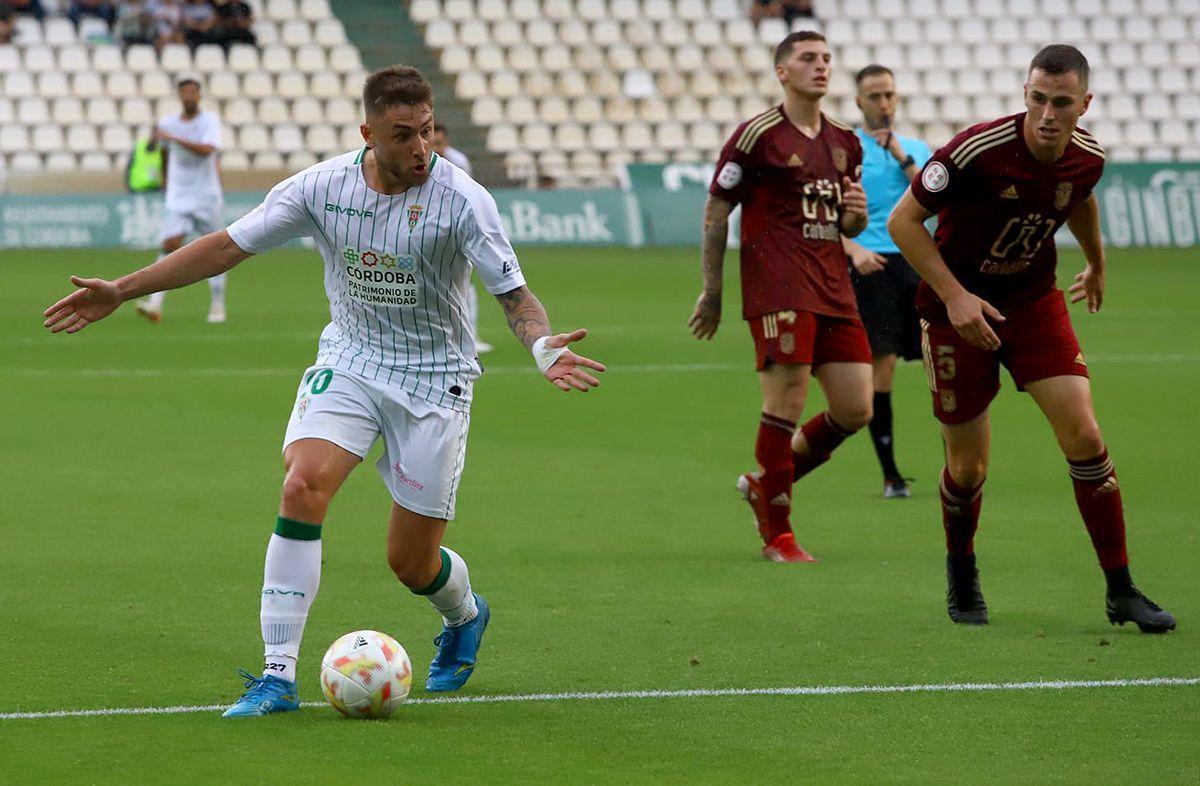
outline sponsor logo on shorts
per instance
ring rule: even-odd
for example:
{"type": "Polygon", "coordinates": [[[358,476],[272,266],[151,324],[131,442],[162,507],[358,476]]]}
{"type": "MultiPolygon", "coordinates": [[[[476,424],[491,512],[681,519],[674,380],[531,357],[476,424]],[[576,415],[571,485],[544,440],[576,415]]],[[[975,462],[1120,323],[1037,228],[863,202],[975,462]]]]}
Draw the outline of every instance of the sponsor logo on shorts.
{"type": "Polygon", "coordinates": [[[945,189],[949,182],[949,173],[945,165],[938,161],[932,161],[925,169],[921,177],[922,184],[927,191],[934,193],[939,192],[945,189]]]}
{"type": "Polygon", "coordinates": [[[299,401],[296,409],[297,419],[303,419],[304,416],[309,406],[310,399],[306,397],[299,401]]]}
{"type": "Polygon", "coordinates": [[[957,404],[955,392],[951,390],[944,390],[939,392],[941,407],[942,411],[946,413],[954,413],[957,409],[957,404]]]}
{"type": "Polygon", "coordinates": [[[415,479],[408,476],[403,470],[398,460],[391,465],[392,472],[399,482],[417,491],[423,490],[424,484],[415,479]]]}
{"type": "Polygon", "coordinates": [[[783,333],[779,339],[779,344],[781,352],[788,354],[792,354],[795,350],[795,336],[791,333],[783,333]]]}

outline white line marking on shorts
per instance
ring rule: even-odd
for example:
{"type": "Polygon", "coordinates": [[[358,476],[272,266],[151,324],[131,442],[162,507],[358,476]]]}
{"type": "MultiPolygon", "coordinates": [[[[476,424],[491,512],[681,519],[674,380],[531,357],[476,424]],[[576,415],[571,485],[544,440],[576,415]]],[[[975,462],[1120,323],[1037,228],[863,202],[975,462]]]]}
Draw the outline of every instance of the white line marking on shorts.
{"type": "MultiPolygon", "coordinates": [[[[1046,680],[993,683],[948,683],[892,685],[822,686],[795,686],[751,688],[609,691],[427,697],[410,700],[408,705],[487,704],[535,702],[627,700],[650,699],[749,697],[774,696],[833,696],[873,694],[952,693],[1146,687],[1169,687],[1192,686],[1200,684],[1200,678],[1155,677],[1145,678],[1097,680],[1046,680]]],[[[79,717],[193,714],[223,711],[228,704],[209,704],[162,707],[116,708],[0,713],[0,720],[31,720],[79,717]]],[[[325,702],[303,702],[302,707],[323,707],[325,702]]]]}

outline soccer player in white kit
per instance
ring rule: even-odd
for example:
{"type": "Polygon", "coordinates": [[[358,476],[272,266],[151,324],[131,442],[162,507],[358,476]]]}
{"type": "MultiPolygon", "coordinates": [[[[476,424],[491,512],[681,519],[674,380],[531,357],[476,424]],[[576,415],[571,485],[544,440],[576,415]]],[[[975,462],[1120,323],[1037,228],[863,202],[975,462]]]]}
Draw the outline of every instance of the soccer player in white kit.
{"type": "MultiPolygon", "coordinates": [[[[153,133],[153,140],[165,145],[166,175],[165,214],[160,234],[161,258],[181,247],[188,236],[209,234],[222,228],[223,195],[218,166],[221,143],[221,123],[217,114],[199,108],[201,93],[199,81],[189,77],[180,80],[177,87],[183,111],[160,119],[153,133]]],[[[226,276],[223,272],[209,279],[211,299],[207,321],[213,324],[226,322],[225,294],[226,276]]],[[[137,311],[153,323],[162,319],[164,292],[156,292],[137,306],[137,311]]]]}
{"type": "Polygon", "coordinates": [[[256,716],[299,708],[295,672],[305,620],[318,588],[321,566],[321,528],[331,498],[381,435],[385,448],[377,467],[393,498],[386,545],[389,565],[404,586],[427,598],[444,619],[426,686],[431,691],[456,690],[471,676],[490,611],[485,601],[471,590],[467,566],[461,556],[441,545],[463,468],[473,382],[481,372],[466,317],[465,294],[473,267],[502,305],[514,334],[527,346],[546,379],[564,391],[591,389],[604,365],[569,350],[587,331],[552,335],[544,307],[527,287],[492,198],[483,187],[432,151],[432,96],[429,84],[415,68],[393,67],[373,73],[363,86],[365,148],[320,163],[276,185],[261,205],[226,229],[204,236],[142,270],[113,281],[71,277],[78,289],[45,311],[47,328],[74,333],[113,312],[122,302],[152,292],[184,286],[229,269],[249,257],[300,236],[312,237],[323,258],[332,320],[321,335],[316,362],[302,374],[284,441],[285,476],[276,526],[267,547],[260,615],[266,663],[261,678],[243,672],[247,690],[225,715],[256,716]]]}

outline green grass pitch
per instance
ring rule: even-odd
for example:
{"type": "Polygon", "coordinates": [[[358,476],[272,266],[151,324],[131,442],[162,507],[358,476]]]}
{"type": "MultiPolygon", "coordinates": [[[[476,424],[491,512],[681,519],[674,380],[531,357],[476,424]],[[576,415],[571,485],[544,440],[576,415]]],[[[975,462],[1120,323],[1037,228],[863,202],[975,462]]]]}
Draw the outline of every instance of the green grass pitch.
{"type": "MultiPolygon", "coordinates": [[[[1035,405],[1006,382],[992,413],[996,435],[977,550],[993,623],[984,630],[954,627],[945,616],[942,538],[936,493],[941,447],[919,365],[899,369],[895,399],[899,464],[918,480],[911,501],[883,501],[870,441],[859,435],[795,491],[799,538],[822,562],[798,566],[765,563],[734,479],[752,466],[758,399],[748,332],[737,316],[736,260],[730,255],[725,321],[714,343],[696,343],[684,327],[700,282],[697,250],[559,249],[527,249],[523,267],[558,328],[589,327],[585,350],[611,365],[598,392],[564,395],[541,380],[492,301],[484,302],[483,337],[497,345],[477,390],[466,473],[448,542],[468,559],[476,588],[493,604],[493,622],[467,695],[1144,678],[1200,676],[1200,553],[1196,525],[1196,404],[1200,378],[1200,270],[1191,251],[1112,252],[1108,298],[1099,316],[1072,309],[1092,371],[1097,409],[1124,487],[1134,579],[1181,620],[1179,631],[1159,638],[1110,627],[1103,614],[1103,579],[1076,511],[1064,463],[1035,405]]],[[[113,277],[151,260],[151,253],[42,250],[0,253],[0,413],[0,663],[0,712],[224,704],[240,693],[236,669],[259,667],[258,598],[264,547],[274,521],[281,475],[279,445],[301,371],[311,362],[327,311],[316,254],[286,250],[249,261],[230,275],[228,324],[208,326],[204,285],[169,295],[165,322],[146,325],[128,308],[75,336],[51,336],[41,329],[40,311],[66,291],[68,273],[113,277]]],[[[1200,770],[1200,686],[997,692],[621,699],[406,706],[384,722],[349,722],[326,705],[246,723],[222,720],[218,713],[0,720],[0,781],[11,783],[326,783],[349,778],[394,783],[755,783],[814,782],[1195,784],[1200,770]]],[[[358,627],[388,631],[407,647],[422,685],[438,624],[431,608],[396,584],[383,557],[388,497],[372,466],[363,466],[336,499],[326,524],[323,582],[307,628],[300,666],[302,699],[319,699],[318,658],[335,636],[358,627]]],[[[1081,261],[1068,251],[1062,265],[1064,282],[1081,261]]]]}

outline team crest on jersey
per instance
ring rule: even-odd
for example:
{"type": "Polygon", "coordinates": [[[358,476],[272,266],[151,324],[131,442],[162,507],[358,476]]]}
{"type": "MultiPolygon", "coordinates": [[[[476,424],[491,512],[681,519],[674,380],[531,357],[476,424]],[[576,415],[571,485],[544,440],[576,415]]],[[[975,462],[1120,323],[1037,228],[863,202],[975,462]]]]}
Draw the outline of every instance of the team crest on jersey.
{"type": "Polygon", "coordinates": [[[932,193],[940,192],[948,186],[949,178],[949,174],[947,168],[940,161],[931,161],[923,172],[921,178],[922,184],[926,190],[932,193]]]}
{"type": "Polygon", "coordinates": [[[415,229],[415,227],[419,221],[424,208],[421,204],[414,204],[408,208],[408,222],[410,230],[415,229]]]}
{"type": "Polygon", "coordinates": [[[1055,191],[1054,204],[1055,209],[1062,210],[1066,208],[1069,204],[1072,196],[1073,186],[1072,182],[1063,182],[1058,184],[1055,191]]]}
{"type": "Polygon", "coordinates": [[[845,174],[848,167],[848,153],[844,148],[836,147],[831,150],[832,160],[839,173],[845,174]]]}

